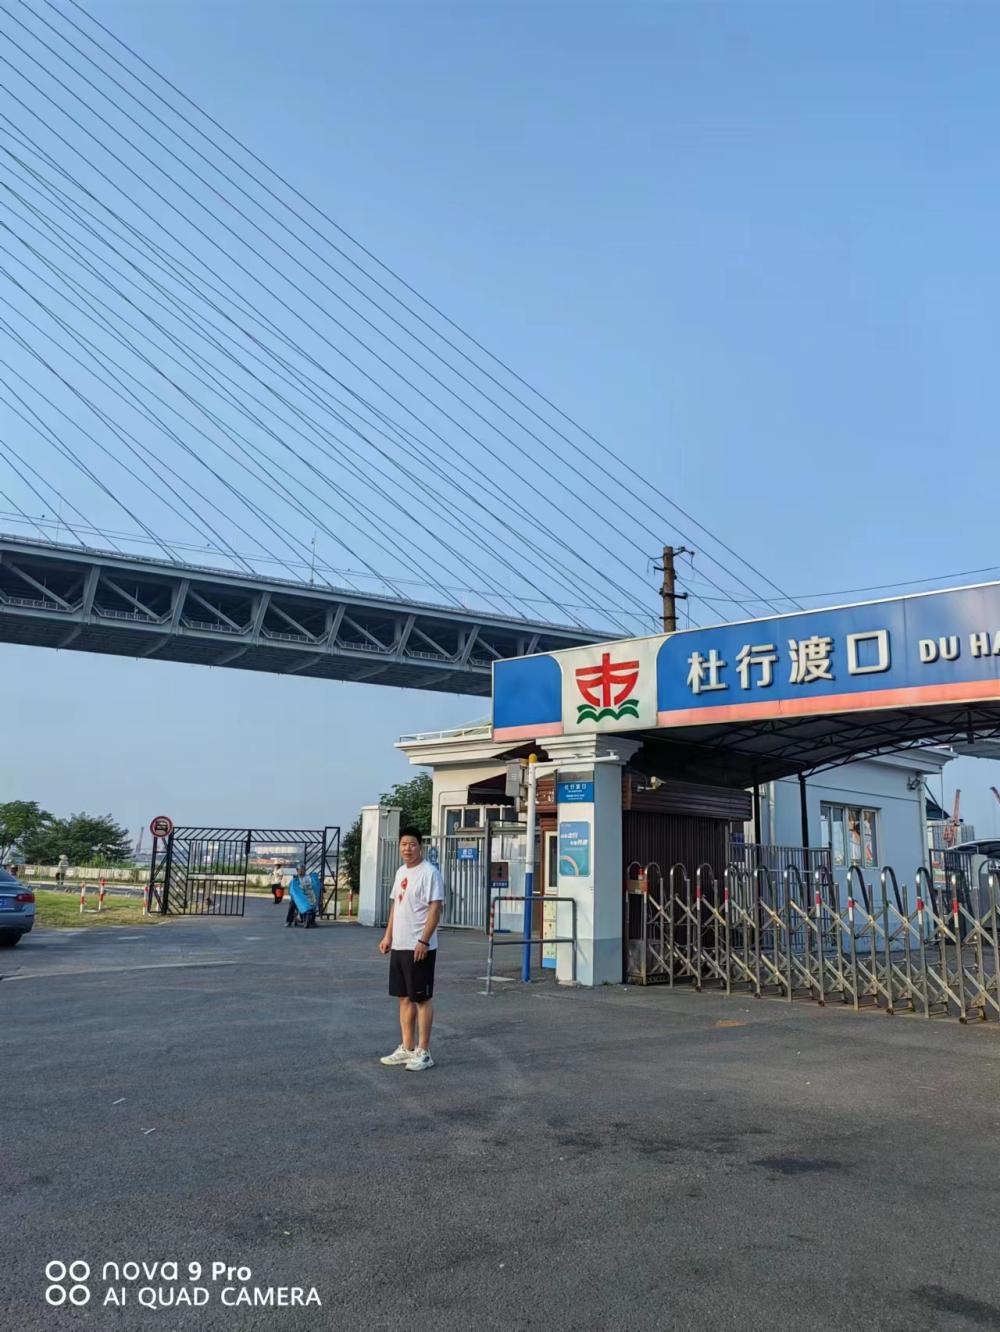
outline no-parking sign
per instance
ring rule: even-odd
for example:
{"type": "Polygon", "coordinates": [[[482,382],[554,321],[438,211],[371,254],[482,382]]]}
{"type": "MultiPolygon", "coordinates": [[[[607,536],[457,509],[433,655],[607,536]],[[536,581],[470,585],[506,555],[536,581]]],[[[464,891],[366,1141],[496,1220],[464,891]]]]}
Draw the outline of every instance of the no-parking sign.
{"type": "Polygon", "coordinates": [[[170,836],[174,829],[174,822],[167,816],[157,816],[150,822],[150,831],[154,838],[159,838],[164,839],[170,836]]]}

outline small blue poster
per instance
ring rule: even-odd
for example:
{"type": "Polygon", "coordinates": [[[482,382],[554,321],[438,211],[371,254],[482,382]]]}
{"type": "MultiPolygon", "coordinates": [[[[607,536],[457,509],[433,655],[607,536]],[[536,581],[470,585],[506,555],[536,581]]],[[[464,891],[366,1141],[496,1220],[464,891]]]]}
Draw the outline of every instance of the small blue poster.
{"type": "Polygon", "coordinates": [[[479,856],[479,851],[477,847],[461,847],[457,849],[456,856],[459,861],[477,861],[479,856]]]}
{"type": "Polygon", "coordinates": [[[591,828],[588,821],[569,821],[559,823],[559,863],[558,872],[560,877],[588,877],[591,871],[591,828]]]}
{"type": "Polygon", "coordinates": [[[561,804],[568,803],[594,803],[594,782],[590,780],[573,780],[571,781],[560,781],[557,785],[557,803],[561,804]]]}

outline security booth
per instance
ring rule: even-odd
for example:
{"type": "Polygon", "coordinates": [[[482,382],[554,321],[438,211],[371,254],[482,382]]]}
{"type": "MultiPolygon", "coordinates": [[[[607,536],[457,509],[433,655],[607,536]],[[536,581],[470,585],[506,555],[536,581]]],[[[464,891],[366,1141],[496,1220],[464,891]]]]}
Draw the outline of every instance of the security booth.
{"type": "MultiPolygon", "coordinates": [[[[560,898],[571,899],[576,923],[575,975],[580,984],[620,983],[628,913],[622,912],[625,884],[640,882],[635,867],[690,880],[690,899],[722,921],[726,903],[744,901],[751,882],[756,906],[776,922],[805,909],[809,885],[818,874],[830,911],[856,903],[875,921],[875,904],[887,900],[886,864],[879,866],[880,822],[887,812],[861,790],[838,792],[834,773],[846,763],[881,763],[883,777],[910,791],[913,857],[892,894],[893,910],[902,911],[906,885],[928,871],[921,775],[949,756],[900,761],[907,749],[1000,736],[1000,583],[542,653],[494,662],[492,721],[448,733],[403,737],[398,745],[414,763],[433,768],[436,832],[452,820],[480,820],[484,832],[509,816],[512,842],[524,819],[524,864],[537,866],[536,890],[558,884],[560,898]],[[768,811],[768,792],[783,782],[798,794],[798,837],[774,844],[781,810],[768,811]],[[534,810],[498,780],[509,764],[524,766],[535,757],[534,810]],[[808,784],[825,786],[817,806],[808,784]]],[[[489,856],[489,863],[508,866],[496,882],[514,884],[516,853],[489,856]]]]}
{"type": "MultiPolygon", "coordinates": [[[[590,881],[596,873],[613,873],[616,891],[608,907],[618,915],[601,927],[609,930],[602,980],[596,982],[587,961],[594,949],[580,950],[575,979],[585,984],[622,979],[622,888],[625,863],[636,859],[649,860],[727,863],[734,840],[751,816],[753,800],[745,790],[661,778],[628,761],[641,746],[624,744],[611,755],[613,773],[598,772],[596,782],[616,788],[607,801],[608,817],[618,825],[601,830],[600,844],[593,835],[595,777],[594,766],[565,755],[565,745],[545,739],[534,745],[498,740],[489,724],[401,737],[398,746],[414,764],[433,769],[432,833],[428,853],[437,855],[444,871],[455,861],[452,848],[471,836],[482,838],[484,865],[481,915],[473,921],[460,916],[465,896],[460,878],[446,873],[446,923],[486,925],[493,897],[520,897],[525,890],[526,840],[526,783],[529,753],[556,769],[537,779],[534,827],[535,892],[546,897],[579,896],[579,880],[590,881]]],[[[531,926],[535,938],[553,938],[562,928],[556,906],[539,899],[532,907],[531,926]]],[[[494,920],[501,931],[520,932],[525,918],[520,902],[500,903],[494,920]]],[[[539,950],[542,969],[571,971],[569,958],[559,967],[560,947],[543,944],[539,950]]],[[[589,910],[581,906],[579,926],[593,929],[589,910]]],[[[396,853],[390,837],[385,840],[386,861],[396,853]]],[[[363,817],[384,818],[386,813],[373,807],[363,817]]],[[[599,770],[611,752],[605,744],[599,770]]]]}

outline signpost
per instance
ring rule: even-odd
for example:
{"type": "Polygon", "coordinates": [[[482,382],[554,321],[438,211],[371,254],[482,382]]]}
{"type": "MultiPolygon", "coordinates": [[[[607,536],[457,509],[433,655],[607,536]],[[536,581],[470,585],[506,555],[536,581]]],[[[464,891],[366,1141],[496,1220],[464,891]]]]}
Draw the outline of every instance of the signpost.
{"type": "MultiPolygon", "coordinates": [[[[169,816],[155,816],[149,826],[153,841],[149,879],[144,896],[144,907],[143,914],[149,914],[152,910],[158,866],[158,855],[160,842],[171,838],[175,825],[169,816]]],[[[159,910],[164,911],[166,907],[165,899],[167,890],[165,878],[162,899],[159,910]]],[[[169,861],[173,843],[168,843],[166,855],[169,861]]],[[[169,878],[169,862],[166,870],[169,878]]]]}

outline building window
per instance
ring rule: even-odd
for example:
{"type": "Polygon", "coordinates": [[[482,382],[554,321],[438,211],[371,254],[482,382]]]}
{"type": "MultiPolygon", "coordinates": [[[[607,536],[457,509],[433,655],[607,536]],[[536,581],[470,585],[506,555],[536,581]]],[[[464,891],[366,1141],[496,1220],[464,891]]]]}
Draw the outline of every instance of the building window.
{"type": "Polygon", "coordinates": [[[823,802],[821,806],[821,833],[824,844],[831,849],[834,868],[857,865],[867,869],[879,865],[878,835],[877,831],[878,811],[870,808],[838,805],[823,802]]]}

